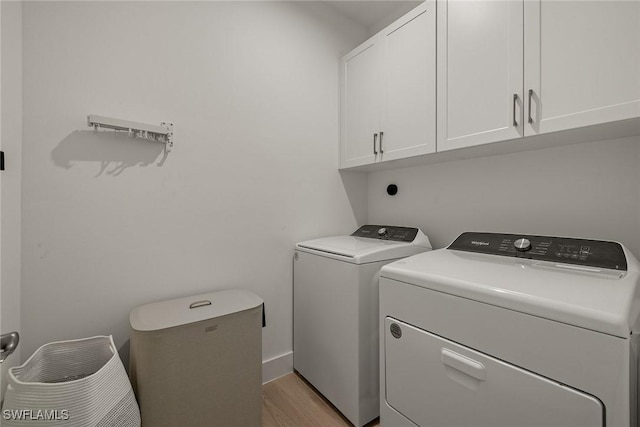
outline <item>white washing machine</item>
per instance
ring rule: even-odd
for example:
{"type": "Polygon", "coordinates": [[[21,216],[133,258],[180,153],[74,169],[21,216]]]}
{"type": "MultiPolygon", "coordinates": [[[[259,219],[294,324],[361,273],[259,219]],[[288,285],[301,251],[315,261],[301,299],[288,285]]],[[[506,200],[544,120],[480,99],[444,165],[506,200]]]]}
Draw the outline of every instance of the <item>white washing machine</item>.
{"type": "Polygon", "coordinates": [[[378,278],[380,267],[392,261],[432,249],[429,240],[418,228],[365,225],[350,235],[324,238],[297,243],[294,258],[294,368],[332,403],[350,422],[359,427],[376,418],[379,414],[378,341],[378,278]]]}
{"type": "Polygon", "coordinates": [[[638,426],[638,341],[640,304],[638,260],[619,243],[570,238],[484,233],[463,233],[448,247],[394,262],[382,268],[380,282],[381,425],[385,426],[542,427],[638,426]]]}

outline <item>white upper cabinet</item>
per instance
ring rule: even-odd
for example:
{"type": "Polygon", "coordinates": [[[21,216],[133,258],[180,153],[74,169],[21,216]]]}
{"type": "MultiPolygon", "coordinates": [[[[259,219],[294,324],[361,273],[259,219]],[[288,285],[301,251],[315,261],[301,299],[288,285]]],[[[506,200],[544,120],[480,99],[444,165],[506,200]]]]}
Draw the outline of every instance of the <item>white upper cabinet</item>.
{"type": "Polygon", "coordinates": [[[587,0],[583,1],[543,0],[439,0],[437,21],[438,41],[438,124],[437,151],[441,151],[563,130],[640,117],[640,0],[587,0]]]}
{"type": "MultiPolygon", "coordinates": [[[[514,140],[513,147],[526,137],[614,122],[621,122],[609,127],[603,126],[590,130],[607,132],[617,126],[626,134],[635,130],[624,130],[628,119],[640,120],[640,0],[428,0],[343,58],[341,154],[341,169],[503,141],[514,140]]],[[[559,136],[557,143],[577,142],[574,134],[559,136]]]]}
{"type": "Polygon", "coordinates": [[[379,39],[384,60],[381,67],[383,71],[382,90],[383,97],[380,131],[381,160],[390,160],[435,152],[436,107],[435,2],[431,1],[422,5],[388,27],[380,33],[379,39]]]}
{"type": "Polygon", "coordinates": [[[377,146],[377,134],[374,142],[374,134],[378,132],[379,124],[379,74],[375,72],[379,62],[379,50],[374,38],[370,39],[351,52],[343,58],[343,81],[342,94],[341,167],[354,166],[376,162],[377,146]]]}
{"type": "Polygon", "coordinates": [[[626,119],[640,116],[640,0],[554,1],[525,1],[525,61],[524,86],[526,93],[525,113],[527,118],[525,136],[538,134],[626,119]]]}
{"type": "Polygon", "coordinates": [[[523,1],[484,1],[450,0],[438,2],[437,30],[438,34],[437,92],[438,100],[438,127],[437,150],[442,151],[520,137],[523,133],[523,1]]]}
{"type": "Polygon", "coordinates": [[[345,56],[342,62],[341,168],[357,166],[435,152],[435,94],[435,1],[431,0],[422,4],[398,20],[345,56]]]}

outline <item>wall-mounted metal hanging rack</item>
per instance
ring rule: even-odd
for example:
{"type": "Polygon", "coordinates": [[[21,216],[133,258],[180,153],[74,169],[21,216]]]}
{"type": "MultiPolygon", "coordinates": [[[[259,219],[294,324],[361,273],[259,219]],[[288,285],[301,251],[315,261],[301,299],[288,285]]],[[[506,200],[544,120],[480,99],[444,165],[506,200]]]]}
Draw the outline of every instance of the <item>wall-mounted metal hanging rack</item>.
{"type": "Polygon", "coordinates": [[[170,152],[173,147],[173,123],[162,122],[161,125],[153,125],[94,115],[88,115],[87,120],[87,124],[95,129],[102,128],[120,131],[126,131],[132,136],[166,144],[165,147],[166,152],[170,152]]]}

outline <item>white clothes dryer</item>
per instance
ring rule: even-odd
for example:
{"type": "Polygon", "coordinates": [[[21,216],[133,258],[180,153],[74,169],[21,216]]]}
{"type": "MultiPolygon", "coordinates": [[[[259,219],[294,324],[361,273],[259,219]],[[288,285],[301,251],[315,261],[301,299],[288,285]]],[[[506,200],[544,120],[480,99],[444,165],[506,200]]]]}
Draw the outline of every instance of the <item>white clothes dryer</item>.
{"type": "Polygon", "coordinates": [[[389,262],[432,249],[429,239],[417,228],[370,225],[365,225],[350,235],[324,238],[298,243],[294,255],[294,368],[335,406],[350,422],[359,427],[379,416],[378,341],[378,278],[380,268],[389,262]]]}
{"type": "Polygon", "coordinates": [[[571,238],[485,233],[463,233],[447,248],[413,256],[387,265],[381,269],[380,288],[381,425],[385,426],[528,427],[638,426],[638,341],[640,305],[639,264],[635,257],[619,243],[571,238]]]}

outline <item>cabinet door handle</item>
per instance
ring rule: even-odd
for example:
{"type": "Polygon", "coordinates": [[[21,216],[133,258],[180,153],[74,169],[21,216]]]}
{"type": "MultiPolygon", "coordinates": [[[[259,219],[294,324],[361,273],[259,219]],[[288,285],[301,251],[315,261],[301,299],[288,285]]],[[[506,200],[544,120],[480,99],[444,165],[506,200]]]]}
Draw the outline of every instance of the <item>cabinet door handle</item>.
{"type": "Polygon", "coordinates": [[[376,150],[376,143],[378,134],[376,133],[374,133],[373,138],[373,152],[376,156],[378,153],[376,150]]]}
{"type": "Polygon", "coordinates": [[[518,124],[516,116],[516,107],[518,98],[518,94],[514,94],[513,97],[513,126],[517,128],[518,126],[518,124]]]}
{"type": "Polygon", "coordinates": [[[531,110],[532,100],[533,94],[533,90],[531,89],[529,89],[528,94],[528,123],[532,125],[533,121],[531,110]]]}
{"type": "Polygon", "coordinates": [[[379,149],[381,154],[384,152],[382,147],[383,139],[383,131],[380,131],[379,145],[379,149]]]}

